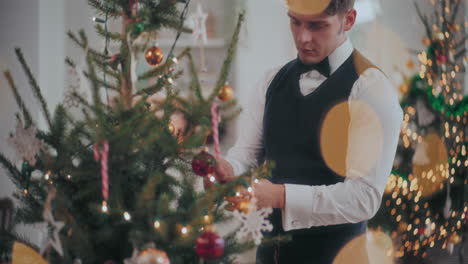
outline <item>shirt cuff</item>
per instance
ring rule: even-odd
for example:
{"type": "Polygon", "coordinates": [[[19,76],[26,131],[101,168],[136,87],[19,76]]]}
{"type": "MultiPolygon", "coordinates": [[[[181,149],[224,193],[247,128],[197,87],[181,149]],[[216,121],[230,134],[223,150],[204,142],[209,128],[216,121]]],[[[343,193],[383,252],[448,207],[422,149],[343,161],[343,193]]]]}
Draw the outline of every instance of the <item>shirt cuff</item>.
{"type": "Polygon", "coordinates": [[[286,231],[297,229],[310,228],[311,226],[311,221],[310,217],[312,214],[312,207],[311,203],[313,200],[311,189],[311,186],[305,185],[285,184],[285,207],[282,211],[282,221],[283,229],[286,231]]]}

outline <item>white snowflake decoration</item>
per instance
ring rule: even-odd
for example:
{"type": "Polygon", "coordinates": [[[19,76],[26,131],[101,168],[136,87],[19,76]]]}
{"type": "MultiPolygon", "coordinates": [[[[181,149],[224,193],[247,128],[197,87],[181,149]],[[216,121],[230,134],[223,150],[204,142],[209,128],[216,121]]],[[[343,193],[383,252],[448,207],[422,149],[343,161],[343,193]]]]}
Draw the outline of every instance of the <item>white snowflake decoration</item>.
{"type": "Polygon", "coordinates": [[[16,150],[16,160],[23,159],[29,162],[29,164],[34,166],[36,162],[36,158],[35,157],[37,153],[43,145],[41,141],[36,137],[36,128],[32,125],[27,128],[24,128],[22,121],[18,119],[15,134],[11,134],[8,140],[9,145],[16,150]]]}
{"type": "Polygon", "coordinates": [[[241,229],[237,232],[236,237],[239,240],[249,237],[253,239],[256,245],[260,245],[263,237],[262,231],[273,231],[273,225],[269,222],[268,217],[272,212],[272,208],[264,208],[257,210],[255,198],[251,200],[249,213],[243,213],[236,210],[233,213],[234,217],[241,222],[241,229]]]}
{"type": "Polygon", "coordinates": [[[192,35],[195,43],[196,43],[201,40],[201,43],[206,44],[207,42],[206,20],[208,16],[202,9],[202,8],[199,2],[195,13],[190,16],[186,21],[190,24],[189,25],[193,30],[193,31],[192,35]]]}

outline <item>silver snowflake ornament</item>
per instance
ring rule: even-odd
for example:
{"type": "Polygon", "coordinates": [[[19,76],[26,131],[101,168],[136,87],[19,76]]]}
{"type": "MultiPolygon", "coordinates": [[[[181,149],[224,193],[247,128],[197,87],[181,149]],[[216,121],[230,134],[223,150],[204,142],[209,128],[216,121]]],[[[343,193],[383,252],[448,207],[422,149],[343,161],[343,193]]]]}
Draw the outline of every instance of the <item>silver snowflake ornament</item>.
{"type": "Polygon", "coordinates": [[[273,230],[273,226],[268,219],[268,216],[273,212],[272,208],[267,208],[257,209],[256,200],[252,198],[250,206],[250,209],[248,213],[243,213],[236,210],[233,213],[234,217],[240,221],[241,225],[240,230],[237,232],[236,237],[239,240],[246,238],[253,239],[256,245],[260,245],[263,237],[262,232],[267,231],[269,232],[273,230]]]}
{"type": "Polygon", "coordinates": [[[43,144],[36,136],[36,129],[32,124],[28,128],[24,128],[22,121],[18,119],[15,133],[10,135],[9,140],[8,138],[8,143],[11,147],[15,149],[16,153],[16,160],[22,159],[26,160],[30,165],[34,166],[36,162],[36,155],[41,148],[42,148],[43,144]]]}

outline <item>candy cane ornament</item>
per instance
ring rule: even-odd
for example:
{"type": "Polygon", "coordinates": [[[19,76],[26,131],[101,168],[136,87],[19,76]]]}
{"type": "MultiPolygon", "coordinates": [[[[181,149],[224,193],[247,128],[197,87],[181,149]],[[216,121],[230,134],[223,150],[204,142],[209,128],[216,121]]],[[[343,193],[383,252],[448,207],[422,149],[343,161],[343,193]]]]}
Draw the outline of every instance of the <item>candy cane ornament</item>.
{"type": "Polygon", "coordinates": [[[219,124],[221,120],[221,118],[217,110],[217,104],[215,103],[213,103],[211,109],[212,123],[212,127],[214,146],[215,156],[217,160],[220,159],[221,154],[220,156],[219,137],[219,124]]]}
{"type": "Polygon", "coordinates": [[[99,144],[95,144],[93,148],[94,152],[94,157],[95,161],[99,161],[100,158],[101,171],[102,189],[102,195],[105,200],[106,200],[108,199],[109,191],[108,166],[108,161],[109,145],[108,141],[103,141],[102,145],[102,149],[100,152],[99,148],[99,144]]]}

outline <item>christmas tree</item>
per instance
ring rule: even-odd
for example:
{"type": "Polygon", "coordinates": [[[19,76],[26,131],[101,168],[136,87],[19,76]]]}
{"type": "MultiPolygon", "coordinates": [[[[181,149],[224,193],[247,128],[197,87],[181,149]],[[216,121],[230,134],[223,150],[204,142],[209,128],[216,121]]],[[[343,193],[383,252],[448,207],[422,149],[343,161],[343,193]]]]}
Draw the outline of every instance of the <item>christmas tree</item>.
{"type": "Polygon", "coordinates": [[[78,109],[74,113],[62,104],[58,105],[52,115],[20,49],[15,50],[33,91],[48,126],[41,131],[26,106],[9,72],[4,73],[11,87],[20,110],[16,130],[10,137],[10,142],[17,152],[21,166],[0,153],[0,162],[20,191],[15,196],[21,203],[21,207],[13,211],[10,201],[2,202],[2,250],[13,247],[13,261],[20,264],[22,257],[42,263],[162,263],[234,263],[236,254],[251,248],[262,239],[260,232],[272,228],[264,221],[271,209],[257,210],[248,195],[253,180],[269,176],[270,164],[265,164],[242,175],[236,180],[227,184],[218,184],[212,173],[217,160],[206,149],[208,136],[213,141],[215,156],[219,156],[219,127],[237,115],[239,111],[226,82],[235,51],[243,18],[241,12],[216,84],[208,96],[204,96],[190,48],[178,54],[172,53],[182,32],[192,32],[184,25],[190,1],[160,0],[87,0],[97,13],[95,20],[97,32],[104,38],[106,45],[102,52],[91,47],[84,32],[68,32],[70,39],[84,51],[88,68],[82,71],[70,57],[66,61],[72,72],[84,75],[90,83],[92,101],[73,89],[64,100],[78,109]],[[247,223],[223,237],[216,232],[215,225],[235,215],[245,219],[249,213],[261,217],[255,230],[247,223]],[[16,231],[13,224],[36,224],[49,232],[46,241],[37,247],[16,231]],[[173,28],[177,33],[169,54],[165,56],[159,47],[150,45],[161,28],[173,28]],[[176,87],[173,82],[184,73],[176,67],[183,59],[188,62],[192,80],[189,87],[176,87]],[[142,51],[152,68],[143,74],[137,75],[134,68],[135,53],[142,51]],[[182,114],[188,125],[182,129],[171,122],[174,114],[182,114]],[[112,20],[122,22],[122,32],[109,32],[107,25],[112,20]],[[150,86],[137,89],[135,83],[140,80],[156,79],[150,86]],[[197,192],[195,185],[200,176],[205,177],[205,189],[197,192]],[[243,196],[240,202],[226,205],[226,196],[243,196]],[[110,54],[108,46],[111,41],[119,45],[119,53],[110,54]],[[189,96],[180,96],[184,88],[190,91],[189,96]]]}
{"type": "MultiPolygon", "coordinates": [[[[403,95],[401,105],[404,110],[404,120],[393,171],[387,184],[381,209],[370,223],[370,227],[379,228],[388,232],[394,240],[394,254],[399,263],[426,263],[431,251],[445,250],[458,255],[459,263],[466,263],[462,252],[468,229],[468,162],[467,158],[468,136],[468,97],[464,96],[464,76],[467,61],[466,52],[466,29],[462,16],[465,7],[462,1],[457,0],[451,1],[432,1],[432,13],[424,14],[416,2],[415,7],[424,26],[426,35],[424,42],[428,50],[418,53],[419,64],[418,72],[399,88],[403,95]]],[[[410,61],[408,67],[414,67],[410,61]]]]}

